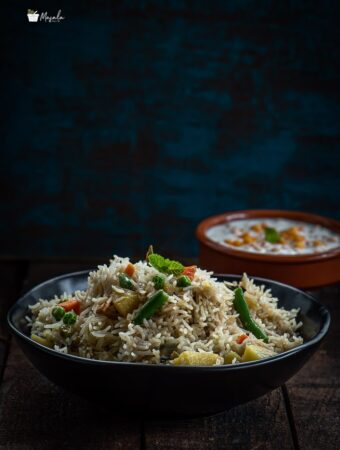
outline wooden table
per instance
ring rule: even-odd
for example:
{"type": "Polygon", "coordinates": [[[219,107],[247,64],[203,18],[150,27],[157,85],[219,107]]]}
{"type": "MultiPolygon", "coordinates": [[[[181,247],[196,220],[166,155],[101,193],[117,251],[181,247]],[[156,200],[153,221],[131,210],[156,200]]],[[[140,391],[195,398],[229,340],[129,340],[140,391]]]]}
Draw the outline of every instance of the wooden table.
{"type": "Polygon", "coordinates": [[[332,325],[328,336],[318,352],[301,371],[284,386],[263,397],[216,416],[201,419],[170,421],[135,419],[114,416],[114,404],[111,413],[104,410],[93,410],[86,401],[75,397],[54,385],[46,379],[30,364],[9,334],[5,322],[5,313],[10,305],[19,295],[38,283],[59,274],[94,267],[98,261],[79,262],[75,261],[12,261],[1,261],[0,308],[1,325],[0,332],[0,372],[1,380],[0,403],[0,449],[52,449],[56,448],[85,449],[230,449],[306,449],[327,450],[340,448],[340,387],[339,382],[340,370],[340,285],[331,286],[312,292],[318,299],[330,308],[332,316],[332,325]]]}

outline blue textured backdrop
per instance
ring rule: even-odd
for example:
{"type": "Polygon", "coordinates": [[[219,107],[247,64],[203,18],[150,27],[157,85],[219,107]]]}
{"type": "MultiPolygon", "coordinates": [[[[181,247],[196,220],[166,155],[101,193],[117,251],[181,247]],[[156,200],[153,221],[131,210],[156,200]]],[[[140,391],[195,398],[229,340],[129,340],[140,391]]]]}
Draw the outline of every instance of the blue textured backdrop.
{"type": "Polygon", "coordinates": [[[113,6],[110,0],[74,5],[52,1],[5,8],[2,16],[7,18],[1,29],[4,46],[2,72],[2,110],[5,114],[2,120],[1,209],[0,232],[5,237],[1,250],[3,254],[38,256],[96,255],[106,257],[114,252],[141,255],[149,243],[170,254],[194,255],[197,250],[194,235],[195,226],[205,216],[233,209],[258,207],[300,209],[340,218],[339,199],[339,92],[337,83],[339,56],[337,14],[340,8],[336,2],[260,2],[234,0],[229,2],[194,2],[190,8],[186,2],[121,2],[113,6]],[[26,7],[55,14],[60,7],[66,19],[61,23],[27,23],[26,7]]]}

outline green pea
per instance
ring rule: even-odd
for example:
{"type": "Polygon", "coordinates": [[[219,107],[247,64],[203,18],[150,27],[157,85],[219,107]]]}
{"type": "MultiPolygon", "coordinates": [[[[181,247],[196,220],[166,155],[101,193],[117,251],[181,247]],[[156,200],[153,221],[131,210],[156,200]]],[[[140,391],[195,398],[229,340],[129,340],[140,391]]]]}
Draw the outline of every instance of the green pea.
{"type": "Polygon", "coordinates": [[[185,275],[179,277],[177,281],[177,286],[182,288],[187,287],[191,285],[191,281],[189,277],[185,275]]]}
{"type": "Polygon", "coordinates": [[[119,286],[125,289],[134,290],[134,286],[130,277],[127,275],[123,273],[120,273],[118,278],[119,278],[119,286]]]}
{"type": "Polygon", "coordinates": [[[77,314],[72,311],[66,313],[65,314],[63,318],[63,322],[67,325],[71,325],[75,323],[77,319],[77,314]]]}
{"type": "Polygon", "coordinates": [[[159,275],[155,275],[152,280],[154,284],[155,289],[158,290],[162,289],[164,286],[165,279],[164,277],[159,275]]]}
{"type": "Polygon", "coordinates": [[[52,309],[52,314],[54,318],[58,321],[62,319],[65,314],[65,312],[64,308],[60,307],[61,306],[57,306],[52,309]]]}

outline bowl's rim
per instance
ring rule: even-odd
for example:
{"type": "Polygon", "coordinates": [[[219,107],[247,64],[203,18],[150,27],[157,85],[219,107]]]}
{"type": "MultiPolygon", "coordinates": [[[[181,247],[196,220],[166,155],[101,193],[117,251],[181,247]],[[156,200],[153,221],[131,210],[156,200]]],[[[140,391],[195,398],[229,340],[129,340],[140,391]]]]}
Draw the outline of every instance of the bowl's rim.
{"type": "Polygon", "coordinates": [[[304,255],[287,255],[265,254],[242,251],[230,248],[212,240],[206,235],[206,231],[213,226],[237,220],[260,218],[281,218],[295,220],[320,225],[340,234],[340,221],[323,216],[300,211],[273,209],[255,209],[253,210],[239,210],[231,211],[211,216],[201,221],[196,228],[196,236],[200,243],[209,247],[220,253],[242,259],[276,263],[310,263],[338,257],[340,257],[340,247],[322,252],[304,255]]]}
{"type": "MultiPolygon", "coordinates": [[[[7,314],[7,322],[12,332],[18,337],[37,349],[55,357],[87,365],[113,366],[141,368],[149,370],[192,371],[194,372],[198,370],[205,371],[218,371],[241,370],[253,368],[270,364],[273,362],[285,359],[294,354],[300,352],[305,349],[313,347],[322,341],[328,332],[331,320],[329,309],[319,302],[310,294],[297,288],[274,280],[258,277],[251,277],[256,282],[267,283],[265,282],[273,283],[284,288],[288,288],[306,297],[312,302],[316,304],[320,312],[322,323],[320,330],[312,339],[296,347],[269,358],[245,363],[232,365],[206,366],[177,366],[161,364],[152,364],[131,362],[115,361],[108,361],[93,359],[62,353],[38,343],[25,334],[15,326],[12,320],[12,316],[29,295],[35,290],[44,286],[45,284],[54,282],[61,279],[87,275],[94,269],[90,269],[65,274],[49,279],[35,286],[23,295],[12,305],[7,314]]],[[[221,278],[226,276],[238,280],[242,275],[214,273],[213,276],[221,278]]]]}

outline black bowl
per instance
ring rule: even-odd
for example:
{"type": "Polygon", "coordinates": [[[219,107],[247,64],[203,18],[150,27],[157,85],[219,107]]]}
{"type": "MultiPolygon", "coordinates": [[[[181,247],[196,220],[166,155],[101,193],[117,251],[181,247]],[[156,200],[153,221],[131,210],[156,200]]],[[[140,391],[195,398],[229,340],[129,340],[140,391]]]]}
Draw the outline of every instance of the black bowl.
{"type": "MultiPolygon", "coordinates": [[[[279,305],[289,309],[298,307],[301,311],[299,319],[304,323],[301,332],[305,342],[298,347],[268,359],[236,365],[201,367],[169,366],[92,360],[60,353],[40,345],[31,339],[26,324],[25,316],[28,312],[28,305],[33,304],[40,298],[51,298],[64,292],[71,293],[78,289],[84,289],[87,284],[88,271],[63,275],[44,282],[27,293],[12,306],[7,317],[9,325],[23,351],[32,363],[49,379],[68,390],[92,400],[111,404],[115,411],[137,414],[164,416],[196,416],[216,413],[261,396],[283,384],[302,367],[315,351],[327,332],[330,324],[330,312],[309,295],[293,287],[276,282],[259,278],[253,279],[271,289],[274,296],[279,298],[279,305]]],[[[238,275],[219,275],[218,279],[231,281],[240,279],[238,275]]]]}

